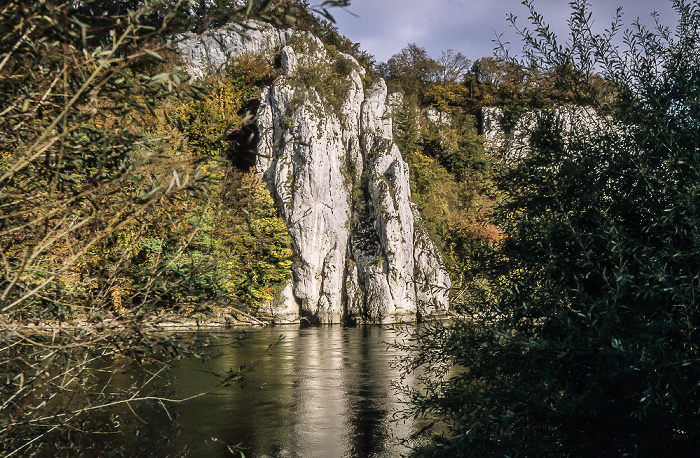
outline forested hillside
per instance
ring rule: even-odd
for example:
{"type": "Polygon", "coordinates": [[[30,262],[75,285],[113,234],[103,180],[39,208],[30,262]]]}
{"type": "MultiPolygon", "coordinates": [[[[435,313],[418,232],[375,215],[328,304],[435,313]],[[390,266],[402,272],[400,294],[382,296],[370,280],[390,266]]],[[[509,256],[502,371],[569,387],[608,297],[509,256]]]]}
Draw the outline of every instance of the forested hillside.
{"type": "MultiPolygon", "coordinates": [[[[480,283],[477,266],[482,249],[501,239],[502,231],[492,215],[498,204],[509,197],[508,183],[499,190],[498,182],[509,169],[508,146],[502,142],[487,143],[483,135],[484,112],[497,113],[497,122],[507,136],[534,113],[570,106],[596,106],[604,114],[615,90],[613,84],[597,73],[582,75],[570,62],[549,66],[528,65],[502,57],[483,57],[472,60],[453,50],[447,50],[434,59],[419,45],[409,44],[402,51],[376,66],[377,74],[386,79],[390,91],[400,95],[394,99],[394,128],[396,141],[410,166],[412,195],[431,232],[442,248],[452,278],[454,306],[472,299],[470,289],[480,283]]],[[[520,136],[530,136],[525,130],[520,136]]]]}

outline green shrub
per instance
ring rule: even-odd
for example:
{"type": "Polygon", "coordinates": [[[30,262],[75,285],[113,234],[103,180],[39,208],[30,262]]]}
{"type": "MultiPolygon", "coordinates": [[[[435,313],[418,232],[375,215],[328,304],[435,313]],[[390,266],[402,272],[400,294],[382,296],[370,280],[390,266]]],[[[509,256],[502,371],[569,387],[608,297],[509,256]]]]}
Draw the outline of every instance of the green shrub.
{"type": "MultiPolygon", "coordinates": [[[[489,282],[481,300],[468,303],[464,310],[470,318],[420,329],[414,366],[425,362],[429,375],[453,377],[429,380],[423,393],[412,392],[415,412],[426,413],[443,424],[433,454],[439,456],[578,456],[601,455],[630,456],[693,456],[700,444],[700,348],[698,337],[700,306],[696,292],[700,275],[700,227],[697,212],[700,205],[700,168],[697,91],[699,86],[700,6],[695,2],[673,2],[681,18],[673,36],[637,27],[629,32],[631,48],[618,56],[609,32],[602,37],[592,34],[586,1],[572,2],[574,41],[561,48],[529,1],[535,32],[523,32],[527,53],[540,68],[557,68],[571,62],[578,70],[567,75],[590,75],[602,68],[604,77],[620,88],[604,108],[611,114],[587,125],[580,121],[574,130],[560,130],[553,116],[545,113],[531,135],[530,154],[505,175],[501,183],[510,195],[498,211],[505,236],[484,263],[489,282]]],[[[571,99],[596,100],[573,77],[571,99]]]]}

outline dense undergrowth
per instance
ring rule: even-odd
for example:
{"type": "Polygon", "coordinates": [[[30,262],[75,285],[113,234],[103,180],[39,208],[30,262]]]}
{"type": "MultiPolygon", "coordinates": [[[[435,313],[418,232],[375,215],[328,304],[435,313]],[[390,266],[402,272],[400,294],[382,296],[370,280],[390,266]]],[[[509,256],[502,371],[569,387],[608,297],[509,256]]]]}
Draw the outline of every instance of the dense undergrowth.
{"type": "Polygon", "coordinates": [[[700,312],[697,291],[700,278],[699,221],[698,89],[700,4],[696,1],[673,1],[678,17],[677,26],[648,29],[635,22],[626,33],[623,46],[616,46],[615,36],[622,33],[619,15],[602,35],[594,32],[589,5],[584,1],[571,2],[570,35],[564,44],[558,40],[531,1],[526,1],[532,29],[522,28],[525,61],[510,63],[520,73],[533,75],[522,83],[528,90],[511,93],[515,104],[502,106],[511,123],[529,112],[526,155],[492,176],[502,193],[494,214],[503,236],[473,261],[478,278],[470,301],[458,305],[466,318],[422,327],[404,349],[414,351],[404,367],[422,377],[425,389],[404,391],[411,399],[408,415],[433,419],[432,445],[416,453],[420,456],[694,456],[700,441],[700,348],[697,343],[700,312]],[[589,109],[583,117],[565,126],[558,121],[556,109],[568,104],[589,109]]]}

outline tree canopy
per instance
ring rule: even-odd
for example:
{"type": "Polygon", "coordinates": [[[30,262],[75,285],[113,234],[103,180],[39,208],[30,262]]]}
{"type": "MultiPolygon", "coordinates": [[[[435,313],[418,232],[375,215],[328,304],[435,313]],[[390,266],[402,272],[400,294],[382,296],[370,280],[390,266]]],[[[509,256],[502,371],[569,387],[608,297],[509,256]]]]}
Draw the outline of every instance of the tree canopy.
{"type": "Polygon", "coordinates": [[[414,414],[427,414],[449,431],[436,436],[438,445],[429,451],[436,456],[562,456],[623,455],[628,456],[693,455],[700,444],[700,348],[698,344],[700,260],[697,212],[700,197],[698,112],[700,6],[697,2],[673,1],[680,20],[675,30],[650,30],[634,22],[621,49],[613,45],[619,25],[601,35],[592,32],[588,3],[572,1],[571,38],[563,45],[557,40],[529,0],[532,28],[521,28],[526,58],[520,68],[537,68],[554,75],[567,100],[580,104],[567,110],[524,106],[534,118],[526,156],[498,179],[508,196],[495,212],[505,236],[491,249],[486,247],[479,263],[484,282],[474,282],[476,299],[460,308],[465,317],[447,326],[439,324],[424,328],[415,336],[420,343],[409,367],[426,367],[425,391],[412,391],[414,414]]]}

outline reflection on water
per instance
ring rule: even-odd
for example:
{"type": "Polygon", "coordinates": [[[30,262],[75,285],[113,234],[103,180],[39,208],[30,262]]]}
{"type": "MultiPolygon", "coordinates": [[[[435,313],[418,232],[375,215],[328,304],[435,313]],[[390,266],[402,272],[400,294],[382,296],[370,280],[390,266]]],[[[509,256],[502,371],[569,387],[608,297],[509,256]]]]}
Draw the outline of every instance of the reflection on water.
{"type": "Polygon", "coordinates": [[[237,331],[215,333],[211,354],[220,356],[204,361],[191,359],[180,362],[175,369],[175,397],[182,398],[204,392],[210,393],[179,405],[177,419],[184,427],[184,434],[170,442],[168,454],[188,446],[192,456],[231,456],[224,444],[212,441],[212,437],[231,445],[242,444],[246,456],[354,457],[397,456],[406,451],[397,440],[411,434],[412,425],[393,421],[393,415],[400,405],[390,383],[400,376],[390,365],[396,351],[387,348],[386,342],[395,340],[396,331],[380,327],[343,328],[336,325],[313,328],[270,328],[249,330],[243,347],[233,345],[237,331]],[[259,363],[246,376],[250,384],[243,386],[216,386],[219,380],[211,373],[235,370],[253,359],[259,363]],[[266,354],[267,346],[278,339],[281,334],[284,339],[266,354]]]}

